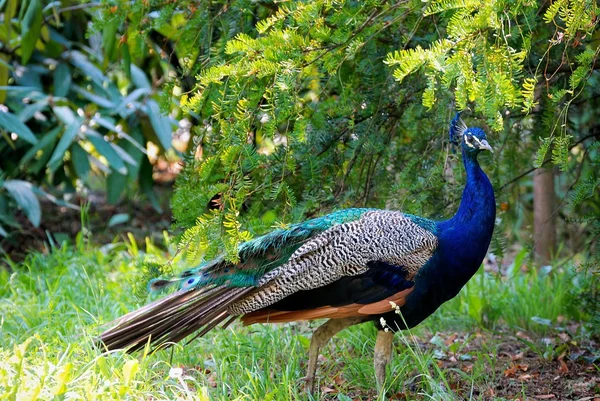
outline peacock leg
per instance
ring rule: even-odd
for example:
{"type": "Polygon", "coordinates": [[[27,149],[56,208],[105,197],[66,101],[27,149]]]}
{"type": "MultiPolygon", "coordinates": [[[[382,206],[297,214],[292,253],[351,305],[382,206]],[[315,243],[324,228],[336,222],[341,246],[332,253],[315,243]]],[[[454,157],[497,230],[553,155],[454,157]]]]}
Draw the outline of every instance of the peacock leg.
{"type": "Polygon", "coordinates": [[[374,350],[374,367],[378,392],[382,391],[386,376],[386,368],[391,360],[392,352],[392,344],[394,333],[390,331],[379,330],[378,333],[374,350]]]}
{"type": "Polygon", "coordinates": [[[311,338],[309,349],[309,357],[307,369],[307,374],[305,378],[305,388],[308,392],[313,393],[315,384],[315,377],[319,353],[320,349],[325,346],[334,335],[346,328],[364,321],[364,319],[355,317],[351,317],[347,318],[331,319],[316,329],[311,338]]]}

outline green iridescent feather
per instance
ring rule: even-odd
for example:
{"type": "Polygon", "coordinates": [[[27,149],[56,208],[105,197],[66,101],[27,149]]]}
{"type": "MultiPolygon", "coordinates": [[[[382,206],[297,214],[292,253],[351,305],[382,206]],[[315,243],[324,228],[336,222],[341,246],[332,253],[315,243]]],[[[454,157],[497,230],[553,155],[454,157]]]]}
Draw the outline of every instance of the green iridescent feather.
{"type": "Polygon", "coordinates": [[[285,229],[277,229],[267,234],[244,243],[239,247],[239,262],[235,265],[221,257],[206,262],[195,268],[185,271],[178,278],[166,280],[162,279],[155,279],[148,284],[151,291],[161,290],[172,285],[179,284],[182,289],[212,285],[225,285],[231,287],[245,287],[254,286],[259,278],[268,272],[286,262],[293,253],[309,239],[336,225],[351,222],[360,218],[364,213],[376,209],[360,208],[354,208],[337,211],[327,215],[292,225],[285,229]]]}

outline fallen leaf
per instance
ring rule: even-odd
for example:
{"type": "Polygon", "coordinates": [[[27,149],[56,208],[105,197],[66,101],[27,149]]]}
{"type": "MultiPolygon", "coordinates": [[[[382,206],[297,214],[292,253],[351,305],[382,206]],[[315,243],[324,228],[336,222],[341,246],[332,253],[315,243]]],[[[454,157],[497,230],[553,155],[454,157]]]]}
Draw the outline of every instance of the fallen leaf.
{"type": "Polygon", "coordinates": [[[450,346],[455,340],[458,336],[456,333],[453,333],[449,338],[444,341],[444,343],[446,346],[450,346]]]}
{"type": "Polygon", "coordinates": [[[519,364],[511,363],[509,366],[504,372],[505,377],[512,376],[518,372],[516,371],[520,371],[525,372],[530,368],[527,364],[519,364]]]}
{"type": "Polygon", "coordinates": [[[521,381],[527,381],[533,378],[533,376],[529,374],[522,374],[524,375],[519,375],[518,378],[521,381]]]}
{"type": "Polygon", "coordinates": [[[325,394],[336,393],[337,391],[333,388],[326,386],[322,386],[321,389],[321,393],[325,394]]]}
{"type": "Polygon", "coordinates": [[[524,354],[523,352],[520,352],[516,354],[512,356],[511,355],[511,360],[514,361],[516,361],[523,358],[524,354]]]}
{"type": "Polygon", "coordinates": [[[517,370],[514,364],[510,364],[512,365],[504,371],[504,376],[506,377],[513,376],[517,371],[517,370]]]}
{"type": "Polygon", "coordinates": [[[473,369],[473,364],[466,364],[462,366],[461,370],[466,373],[471,373],[473,369]]]}
{"type": "Polygon", "coordinates": [[[346,379],[341,375],[338,375],[333,378],[335,379],[333,379],[336,385],[336,386],[340,386],[346,383],[346,379]]]}
{"type": "Polygon", "coordinates": [[[569,372],[568,366],[567,365],[564,361],[563,359],[559,359],[560,367],[558,370],[558,373],[561,374],[565,374],[569,372]]]}
{"type": "Polygon", "coordinates": [[[566,332],[562,332],[558,334],[559,338],[564,342],[568,342],[570,341],[570,337],[569,334],[565,333],[566,332]]]}
{"type": "Polygon", "coordinates": [[[535,396],[535,398],[540,399],[552,399],[556,397],[554,394],[548,394],[544,395],[539,395],[535,396]]]}

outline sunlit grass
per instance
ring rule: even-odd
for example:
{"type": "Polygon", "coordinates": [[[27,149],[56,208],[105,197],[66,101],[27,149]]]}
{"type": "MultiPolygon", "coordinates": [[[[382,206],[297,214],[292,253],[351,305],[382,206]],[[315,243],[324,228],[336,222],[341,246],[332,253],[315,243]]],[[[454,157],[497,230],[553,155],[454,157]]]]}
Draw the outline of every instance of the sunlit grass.
{"type": "MultiPolygon", "coordinates": [[[[144,258],[166,260],[169,254],[148,244],[146,254],[139,251],[133,242],[119,242],[99,248],[88,245],[81,235],[76,244],[55,249],[48,255],[32,254],[22,263],[0,272],[0,399],[16,400],[49,399],[229,400],[311,400],[303,391],[302,384],[311,330],[320,322],[246,327],[235,325],[224,331],[215,330],[204,338],[150,355],[143,353],[128,355],[121,352],[106,353],[94,346],[94,338],[102,330],[99,326],[140,305],[132,293],[130,281],[136,277],[136,264],[144,258]]],[[[501,324],[513,331],[524,330],[541,335],[551,330],[559,316],[574,317],[569,310],[569,277],[565,274],[551,274],[541,277],[534,273],[506,281],[480,272],[458,296],[442,308],[421,327],[395,336],[397,353],[392,361],[386,385],[388,393],[405,393],[407,398],[447,400],[464,398],[455,394],[449,381],[449,374],[460,375],[466,382],[481,385],[495,380],[494,344],[472,356],[473,366],[470,372],[444,370],[438,366],[437,352],[459,354],[472,337],[449,345],[431,340],[435,347],[422,347],[424,333],[452,330],[475,332],[487,326],[493,329],[501,324]]],[[[350,400],[367,396],[375,400],[385,400],[383,393],[377,396],[371,359],[376,331],[372,325],[366,324],[345,330],[324,350],[318,373],[320,393],[316,398],[350,400]]],[[[480,395],[470,395],[471,399],[485,399],[480,395]]]]}

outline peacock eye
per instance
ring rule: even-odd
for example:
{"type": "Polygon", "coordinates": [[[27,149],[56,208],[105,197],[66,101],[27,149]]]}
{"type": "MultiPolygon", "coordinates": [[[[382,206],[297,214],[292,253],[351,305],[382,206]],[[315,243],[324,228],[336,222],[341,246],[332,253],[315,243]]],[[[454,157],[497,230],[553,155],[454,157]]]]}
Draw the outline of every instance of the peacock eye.
{"type": "Polygon", "coordinates": [[[473,137],[471,136],[465,136],[465,140],[468,144],[472,144],[473,142],[473,137]]]}

